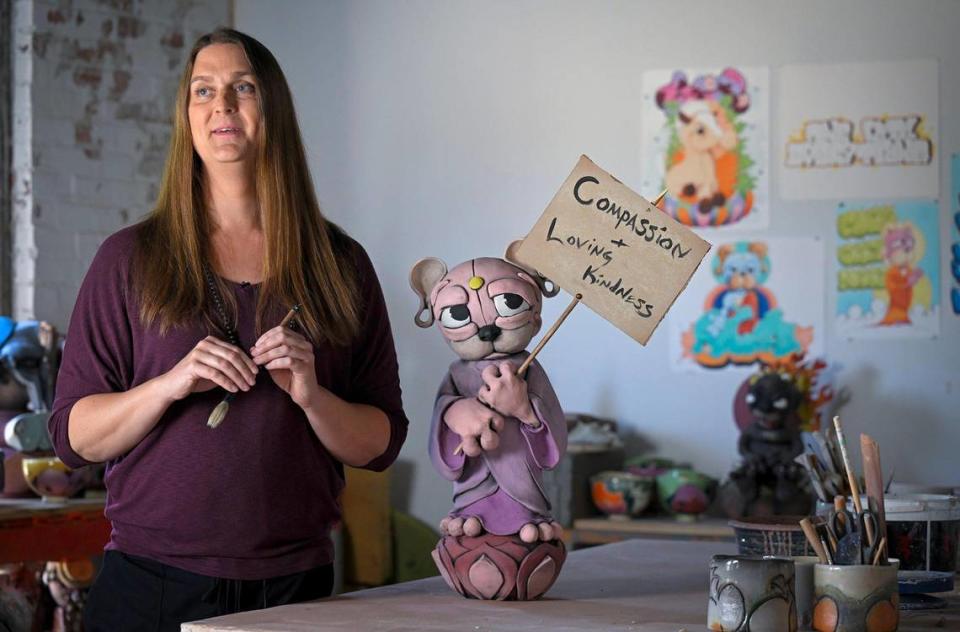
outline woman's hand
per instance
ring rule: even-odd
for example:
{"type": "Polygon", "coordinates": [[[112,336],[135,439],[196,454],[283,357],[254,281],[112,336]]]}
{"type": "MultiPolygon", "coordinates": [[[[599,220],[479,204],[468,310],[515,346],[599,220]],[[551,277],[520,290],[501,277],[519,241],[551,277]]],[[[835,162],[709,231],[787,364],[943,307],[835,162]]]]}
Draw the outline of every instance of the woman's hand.
{"type": "Polygon", "coordinates": [[[302,408],[308,408],[319,388],[316,377],[313,346],[305,337],[287,327],[278,326],[263,334],[251,349],[252,360],[255,364],[266,368],[274,382],[283,390],[302,408]]]}
{"type": "Polygon", "coordinates": [[[202,340],[170,370],[162,376],[165,391],[170,399],[174,401],[182,399],[191,393],[207,391],[219,386],[230,392],[247,391],[254,385],[259,367],[238,347],[212,336],[208,336],[202,340]]]}

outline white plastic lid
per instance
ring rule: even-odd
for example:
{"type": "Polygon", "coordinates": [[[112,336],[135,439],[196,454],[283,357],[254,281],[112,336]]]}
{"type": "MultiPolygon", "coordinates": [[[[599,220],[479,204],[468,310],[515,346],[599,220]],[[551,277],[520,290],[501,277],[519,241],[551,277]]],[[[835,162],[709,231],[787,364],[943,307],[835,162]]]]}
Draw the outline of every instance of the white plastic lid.
{"type": "Polygon", "coordinates": [[[945,521],[960,520],[960,500],[957,496],[930,494],[904,494],[900,495],[885,495],[884,500],[884,512],[887,521],[945,521]]]}

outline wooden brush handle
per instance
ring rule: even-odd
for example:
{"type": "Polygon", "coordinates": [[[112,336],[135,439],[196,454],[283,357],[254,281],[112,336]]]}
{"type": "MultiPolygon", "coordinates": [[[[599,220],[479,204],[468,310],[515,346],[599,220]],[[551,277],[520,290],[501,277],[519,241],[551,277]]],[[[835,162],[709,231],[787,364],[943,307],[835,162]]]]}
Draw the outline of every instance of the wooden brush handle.
{"type": "Polygon", "coordinates": [[[828,560],[826,553],[814,526],[809,518],[803,518],[799,523],[810,545],[816,553],[820,563],[827,564],[828,560]]]}
{"type": "MultiPolygon", "coordinates": [[[[843,432],[839,416],[835,416],[833,420],[840,447],[845,470],[847,475],[853,501],[856,512],[856,516],[858,520],[863,511],[860,495],[860,491],[855,471],[852,468],[847,449],[846,441],[843,432]]],[[[875,541],[875,534],[873,533],[872,524],[868,522],[866,525],[866,534],[867,542],[872,546],[875,541]]]]}

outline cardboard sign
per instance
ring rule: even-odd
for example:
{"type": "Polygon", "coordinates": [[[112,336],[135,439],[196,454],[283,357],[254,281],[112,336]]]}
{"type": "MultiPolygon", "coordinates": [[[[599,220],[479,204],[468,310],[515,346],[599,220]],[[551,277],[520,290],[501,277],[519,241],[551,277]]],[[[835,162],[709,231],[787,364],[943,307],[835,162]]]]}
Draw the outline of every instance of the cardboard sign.
{"type": "Polygon", "coordinates": [[[515,253],[517,261],[534,269],[573,295],[581,294],[583,303],[642,344],[646,343],[679,294],[683,290],[710,248],[710,244],[624,185],[585,156],[581,156],[577,165],[515,253]]]}

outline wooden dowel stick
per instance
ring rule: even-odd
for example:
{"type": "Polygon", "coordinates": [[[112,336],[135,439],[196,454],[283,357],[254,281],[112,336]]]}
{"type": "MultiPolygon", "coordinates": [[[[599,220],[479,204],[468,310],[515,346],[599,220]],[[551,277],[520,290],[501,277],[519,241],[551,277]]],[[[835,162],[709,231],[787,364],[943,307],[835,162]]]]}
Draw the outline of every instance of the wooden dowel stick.
{"type": "Polygon", "coordinates": [[[829,543],[830,547],[828,550],[836,551],[838,548],[838,543],[831,529],[826,529],[827,540],[829,543]]]}
{"type": "Polygon", "coordinates": [[[296,317],[301,308],[301,304],[296,304],[291,308],[282,320],[279,326],[282,328],[287,326],[294,317],[296,317]]]}
{"type": "Polygon", "coordinates": [[[820,562],[824,564],[828,563],[828,559],[825,548],[818,535],[814,526],[809,518],[803,518],[799,523],[809,543],[817,555],[820,562]]]}
{"type": "Polygon", "coordinates": [[[881,560],[886,559],[882,556],[886,548],[886,536],[884,535],[880,540],[876,548],[876,552],[872,561],[872,565],[880,565],[881,560]]]}
{"type": "Polygon", "coordinates": [[[582,294],[576,294],[571,302],[565,309],[557,320],[546,333],[536,346],[529,356],[519,368],[516,374],[522,377],[536,356],[550,339],[576,306],[582,299],[582,294]]]}
{"type": "Polygon", "coordinates": [[[653,206],[658,207],[660,203],[665,197],[669,191],[665,188],[658,196],[654,202],[653,201],[653,206]]]}

